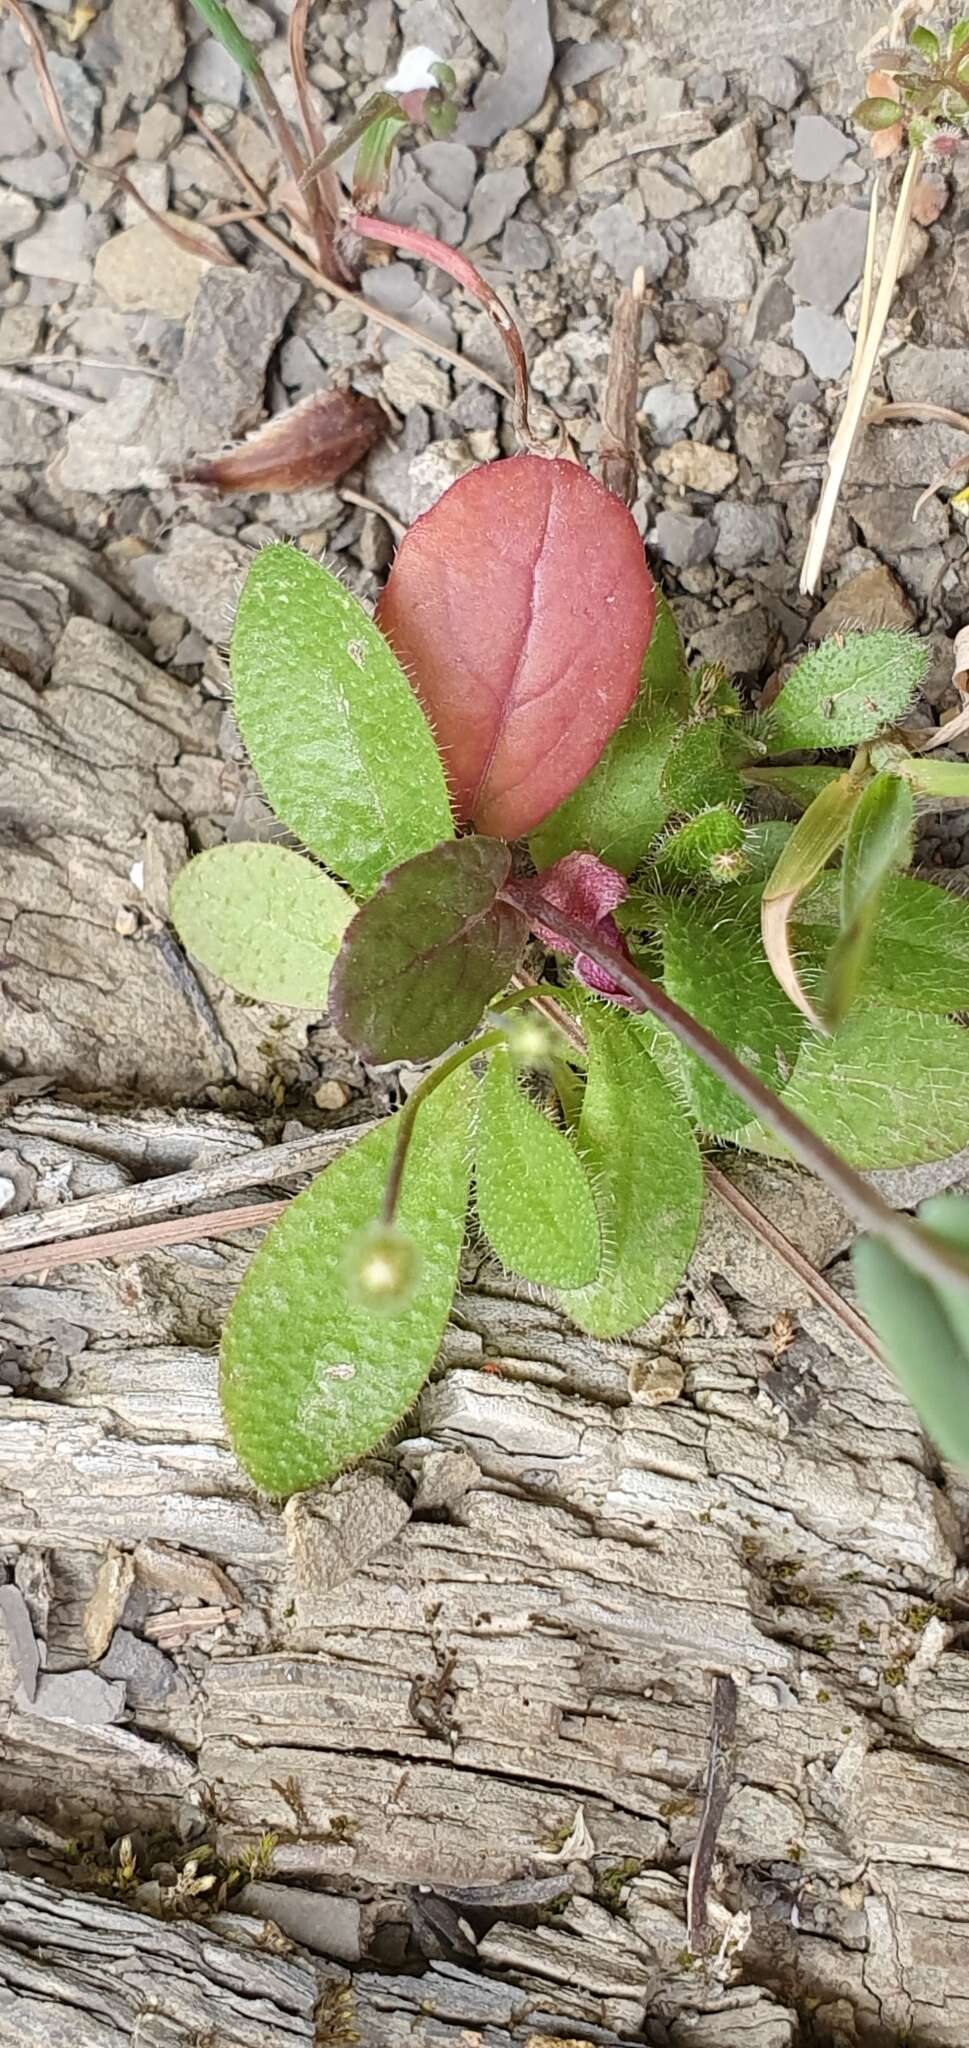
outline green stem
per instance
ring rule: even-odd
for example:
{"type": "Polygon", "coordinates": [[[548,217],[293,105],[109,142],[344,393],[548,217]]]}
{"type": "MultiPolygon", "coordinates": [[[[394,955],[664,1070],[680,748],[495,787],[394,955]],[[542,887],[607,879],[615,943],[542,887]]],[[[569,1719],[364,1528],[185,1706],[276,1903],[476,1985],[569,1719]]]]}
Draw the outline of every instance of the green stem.
{"type": "Polygon", "coordinates": [[[784,1140],[794,1157],[823,1180],[862,1226],[889,1244],[905,1262],[933,1282],[969,1291],[969,1264],[939,1238],[887,1204],[874,1188],[786,1105],[716,1037],[614,948],[602,941],[594,929],[573,918],[538,895],[533,884],[510,881],[499,892],[497,898],[557,934],[569,952],[585,954],[601,967],[640,1012],[652,1015],[784,1140]]]}
{"type": "Polygon", "coordinates": [[[396,1120],[396,1139],[381,1206],[381,1222],[389,1226],[394,1222],[399,1202],[406,1162],[419,1110],[436,1088],[462,1066],[482,1053],[489,1052],[507,1043],[506,1035],[499,1027],[479,1035],[450,1054],[422,1079],[407,1100],[396,1120]]]}

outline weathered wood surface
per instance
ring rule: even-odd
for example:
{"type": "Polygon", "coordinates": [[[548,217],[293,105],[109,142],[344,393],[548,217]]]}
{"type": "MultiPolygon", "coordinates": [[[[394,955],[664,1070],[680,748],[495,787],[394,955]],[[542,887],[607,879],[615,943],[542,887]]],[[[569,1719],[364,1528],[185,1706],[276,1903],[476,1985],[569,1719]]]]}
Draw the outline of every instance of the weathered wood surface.
{"type": "MultiPolygon", "coordinates": [[[[969,1660],[964,1649],[966,1492],[935,1460],[892,1382],[714,1200],[687,1290],[651,1328],[620,1344],[584,1341],[550,1308],[472,1259],[438,1370],[396,1445],[331,1490],[281,1509],[252,1492],[228,1450],[217,1402],[214,1346],[254,1236],[222,1235],[0,1285],[0,1545],[7,1574],[0,1645],[0,2041],[77,2048],[241,2048],[360,2039],[370,2048],[518,2048],[647,2041],[661,2048],[963,2048],[969,2034],[969,1660]],[[738,1732],[708,1911],[717,1964],[686,1954],[686,1876],[703,1805],[713,1678],[736,1681],[738,1732]],[[184,1849],[206,1839],[230,1871],[268,1830],[278,1839],[254,1885],[230,1884],[216,1920],[157,1918],[185,1906],[184,1849]],[[135,1872],[119,1894],[119,1839],[132,1835],[135,1872]],[[41,1651],[36,1683],[22,1652],[25,1616],[41,1651]]],[[[0,1160],[10,1218],[191,1173],[196,1196],[219,1160],[243,1162],[280,1136],[265,1099],[312,1093],[326,1040],[292,1024],[267,1037],[268,1013],[188,979],[160,941],[167,865],[224,830],[242,789],[217,702],[165,676],[126,644],[131,608],[85,571],[82,552],[54,560],[27,622],[5,619],[5,837],[0,902],[5,1067],[0,1160]],[[157,1108],[113,1108],[134,1090],[157,1108]]],[[[844,1223],[826,1197],[786,1170],[751,1165],[745,1183],[815,1262],[844,1286],[844,1223]]],[[[22,584],[35,540],[0,533],[0,555],[22,584]]]]}

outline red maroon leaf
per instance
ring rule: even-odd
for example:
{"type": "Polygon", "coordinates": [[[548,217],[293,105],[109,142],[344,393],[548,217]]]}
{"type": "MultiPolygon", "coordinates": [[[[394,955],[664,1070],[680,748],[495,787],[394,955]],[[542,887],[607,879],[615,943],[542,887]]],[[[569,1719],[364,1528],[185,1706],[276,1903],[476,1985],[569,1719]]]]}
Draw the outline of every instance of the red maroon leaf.
{"type": "Polygon", "coordinates": [[[236,447],[216,457],[200,459],[182,471],[183,480],[204,484],[224,492],[299,491],[333,482],[362,459],[387,426],[386,416],[375,400],[347,391],[335,389],[313,393],[285,412],[272,418],[236,447]]]}
{"type": "MultiPolygon", "coordinates": [[[[544,943],[560,953],[566,949],[561,938],[541,921],[540,906],[542,901],[567,913],[571,917],[588,925],[592,933],[604,943],[615,947],[626,959],[632,961],[626,941],[612,913],[630,892],[626,878],[592,853],[574,852],[554,864],[522,888],[522,894],[532,896],[538,909],[531,928],[544,943]]],[[[617,986],[610,975],[582,952],[574,952],[576,975],[586,986],[629,1008],[638,1007],[617,986]]]]}
{"type": "Polygon", "coordinates": [[[435,732],[458,814],[486,833],[514,839],[536,827],[585,779],[637,697],[642,663],[655,618],[656,595],[635,524],[621,501],[574,462],[524,455],[474,470],[451,487],[405,536],[378,610],[378,621],[408,672],[435,732]]]}

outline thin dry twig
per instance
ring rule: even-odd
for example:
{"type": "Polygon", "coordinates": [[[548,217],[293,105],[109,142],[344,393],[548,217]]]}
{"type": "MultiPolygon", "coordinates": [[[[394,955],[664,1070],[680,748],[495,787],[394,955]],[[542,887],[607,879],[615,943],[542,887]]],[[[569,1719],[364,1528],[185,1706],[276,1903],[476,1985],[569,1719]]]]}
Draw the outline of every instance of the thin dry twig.
{"type": "MultiPolygon", "coordinates": [[[[323,268],[330,274],[349,276],[337,252],[334,239],[340,216],[340,188],[334,173],[323,169],[307,180],[305,160],[302,172],[297,179],[298,187],[305,192],[314,237],[323,268]],[[329,263],[322,263],[323,251],[328,255],[329,263]]],[[[305,141],[310,158],[318,156],[323,146],[324,138],[314,110],[306,60],[306,33],[311,0],[297,0],[289,20],[288,41],[289,58],[305,141]]]]}
{"type": "Polygon", "coordinates": [[[727,1804],[733,1768],[733,1747],[736,1736],[737,1708],[737,1687],[730,1675],[720,1674],[714,1678],[706,1789],[699,1827],[689,1867],[687,1894],[687,1930],[689,1947],[695,1953],[701,1953],[707,1922],[707,1902],[717,1840],[727,1804]]]}
{"type": "Polygon", "coordinates": [[[168,1219],[129,1228],[100,1232],[69,1239],[54,1246],[43,1245],[0,1255],[0,1281],[18,1281],[46,1275],[49,1271],[108,1258],[134,1259],[159,1248],[175,1244],[200,1242],[254,1227],[268,1227],[287,1209],[290,1198],[207,1211],[200,1215],[168,1219]]]}
{"type": "Polygon", "coordinates": [[[800,1280],[818,1304],[838,1320],[867,1352],[882,1365],[887,1362],[873,1331],[857,1310],[839,1294],[781,1229],[762,1213],[757,1207],[719,1168],[707,1161],[705,1170],[708,1184],[762,1242],[766,1244],[800,1280]]]}
{"type": "Polygon", "coordinates": [[[599,464],[602,482],[629,506],[634,503],[638,486],[639,448],[637,413],[640,344],[645,284],[645,272],[640,266],[634,274],[632,284],[620,292],[614,312],[603,406],[599,464]]]}
{"type": "Polygon", "coordinates": [[[813,595],[819,580],[830,529],[850,457],[863,420],[864,409],[900,271],[923,154],[919,148],[910,153],[895,212],[883,271],[872,298],[878,199],[878,184],[873,185],[862,301],[862,310],[843,414],[829,452],[820,500],[811,529],[800,579],[800,590],[813,595]]]}
{"type": "Polygon", "coordinates": [[[339,494],[344,501],[376,514],[382,519],[399,543],[404,537],[407,529],[403,523],[386,507],[374,499],[351,488],[342,488],[339,494]]]}
{"type": "Polygon", "coordinates": [[[31,375],[0,366],[0,388],[14,395],[33,402],[58,407],[72,414],[81,415],[100,408],[102,401],[92,396],[61,388],[31,375]]]}

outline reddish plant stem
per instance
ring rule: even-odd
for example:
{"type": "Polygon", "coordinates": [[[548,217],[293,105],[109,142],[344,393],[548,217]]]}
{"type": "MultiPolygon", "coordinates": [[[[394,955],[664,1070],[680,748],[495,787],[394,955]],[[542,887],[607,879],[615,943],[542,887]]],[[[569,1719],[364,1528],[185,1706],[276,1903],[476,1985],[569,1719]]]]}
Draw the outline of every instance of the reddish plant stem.
{"type": "Polygon", "coordinates": [[[514,375],[518,430],[530,448],[543,449],[533,434],[529,417],[529,381],[524,347],[514,320],[497,294],[466,256],[424,231],[407,227],[366,213],[353,212],[346,225],[363,238],[407,251],[442,269],[483,304],[499,333],[510,359],[514,375]]]}
{"type": "Polygon", "coordinates": [[[816,1134],[717,1038],[614,948],[602,942],[596,931],[534,894],[534,884],[507,882],[498,892],[498,899],[554,932],[570,953],[586,955],[604,970],[641,1013],[651,1015],[668,1028],[678,1042],[697,1057],[784,1141],[795,1159],[822,1179],[862,1227],[883,1239],[908,1264],[936,1283],[969,1291],[969,1265],[941,1239],[890,1207],[867,1181],[816,1134]]]}

